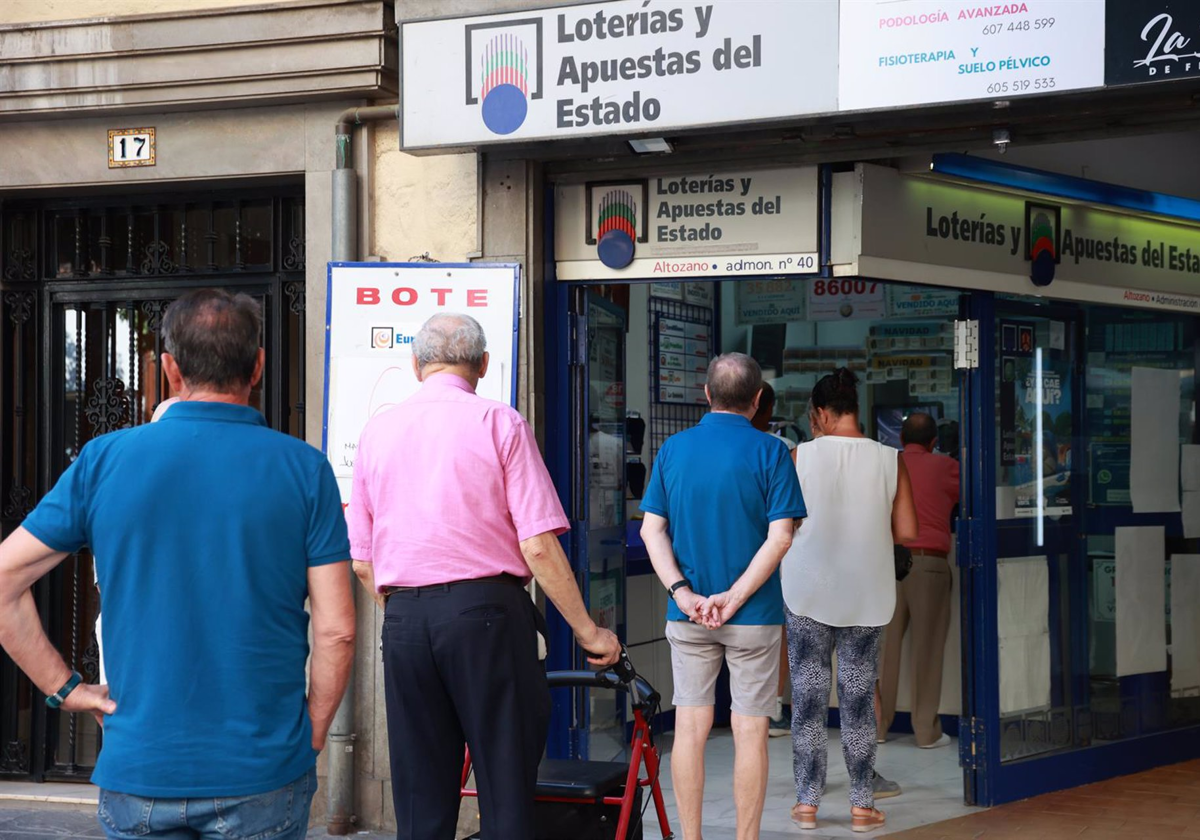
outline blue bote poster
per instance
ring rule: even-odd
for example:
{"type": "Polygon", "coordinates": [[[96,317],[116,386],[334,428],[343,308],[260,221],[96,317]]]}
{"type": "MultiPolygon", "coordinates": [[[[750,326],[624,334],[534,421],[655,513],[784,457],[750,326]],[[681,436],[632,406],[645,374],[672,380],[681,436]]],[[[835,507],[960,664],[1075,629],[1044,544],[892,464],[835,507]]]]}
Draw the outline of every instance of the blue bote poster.
{"type": "Polygon", "coordinates": [[[1015,514],[1020,517],[1069,515],[1071,511],[1070,483],[1072,464],[1071,442],[1072,438],[1071,382],[1069,363],[1064,359],[1048,358],[1048,353],[1012,359],[1013,415],[1012,422],[1013,466],[1011,476],[1016,492],[1015,514]]]}

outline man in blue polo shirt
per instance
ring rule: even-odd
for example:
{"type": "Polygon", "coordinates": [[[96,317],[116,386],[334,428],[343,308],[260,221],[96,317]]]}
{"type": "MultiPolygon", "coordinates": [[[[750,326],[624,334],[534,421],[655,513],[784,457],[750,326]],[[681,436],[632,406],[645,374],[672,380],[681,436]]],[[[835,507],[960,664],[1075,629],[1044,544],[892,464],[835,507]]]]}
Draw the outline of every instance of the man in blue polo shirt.
{"type": "Polygon", "coordinates": [[[666,633],[671,646],[676,724],[671,763],[673,781],[684,840],[700,839],[704,780],[704,747],[713,723],[716,681],[723,661],[729,664],[737,771],[734,787],[738,838],[757,838],[766,794],[768,722],[775,712],[784,607],[778,568],[791,543],[794,530],[806,512],[795,468],[784,442],[751,426],[764,385],[758,363],[746,354],[732,353],[714,358],[708,369],[706,391],[712,411],[696,427],[670,437],[659,450],[641,505],[646,517],[641,532],[656,573],[671,595],[666,633]]]}
{"type": "Polygon", "coordinates": [[[354,610],[351,596],[347,531],[333,472],[321,453],[303,442],[267,428],[261,413],[248,405],[251,390],[261,379],[264,360],[259,306],[247,295],[198,289],[172,303],[163,321],[163,369],[180,400],[162,421],[101,436],[89,443],[25,522],[0,547],[0,644],[57,709],[93,714],[104,727],[104,743],[92,779],[101,789],[98,814],[102,829],[112,840],[131,838],[304,837],[316,782],[315,763],[347,681],[354,650],[354,610]],[[83,685],[44,634],[29,587],[71,553],[87,545],[95,557],[104,613],[103,638],[109,686],[83,685]],[[306,692],[309,623],[311,608],[312,660],[306,692]]]}

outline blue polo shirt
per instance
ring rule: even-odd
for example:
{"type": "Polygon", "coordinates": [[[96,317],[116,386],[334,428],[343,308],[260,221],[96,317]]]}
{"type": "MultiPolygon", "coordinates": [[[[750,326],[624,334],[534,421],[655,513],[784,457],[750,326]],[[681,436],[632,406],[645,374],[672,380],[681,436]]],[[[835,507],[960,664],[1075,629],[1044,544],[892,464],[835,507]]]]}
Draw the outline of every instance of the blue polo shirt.
{"type": "MultiPolygon", "coordinates": [[[[727,591],[746,569],[766,538],[770,521],[805,518],[806,510],[795,468],[786,445],[780,438],[756,430],[745,417],[727,413],[708,413],[697,426],[669,437],[658,451],[640,509],[667,518],[674,551],[681,572],[692,584],[695,593],[705,596],[727,591]]],[[[784,607],[778,570],[737,612],[730,623],[748,625],[775,625],[784,623],[784,607]]],[[[672,601],[668,607],[668,621],[688,620],[672,601]]]]}
{"type": "Polygon", "coordinates": [[[207,402],[180,402],[156,423],[103,435],[87,445],[22,526],[49,547],[70,553],[89,545],[95,557],[102,600],[104,660],[116,712],[105,719],[103,748],[91,781],[110,791],[159,798],[202,798],[250,795],[274,790],[298,779],[316,763],[306,705],[305,663],[308,655],[307,568],[349,559],[349,543],[339,493],[331,467],[321,453],[304,442],[267,428],[261,413],[249,407],[207,402]]]}

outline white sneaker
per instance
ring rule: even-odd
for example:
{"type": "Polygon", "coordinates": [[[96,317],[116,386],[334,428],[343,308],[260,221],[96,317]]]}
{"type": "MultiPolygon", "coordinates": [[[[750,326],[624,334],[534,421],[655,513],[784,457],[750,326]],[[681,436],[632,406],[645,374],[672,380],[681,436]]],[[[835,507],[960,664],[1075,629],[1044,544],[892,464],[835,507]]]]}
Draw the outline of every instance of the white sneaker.
{"type": "Polygon", "coordinates": [[[952,741],[951,737],[944,732],[936,741],[926,745],[917,745],[922,749],[935,749],[949,745],[952,741]]]}

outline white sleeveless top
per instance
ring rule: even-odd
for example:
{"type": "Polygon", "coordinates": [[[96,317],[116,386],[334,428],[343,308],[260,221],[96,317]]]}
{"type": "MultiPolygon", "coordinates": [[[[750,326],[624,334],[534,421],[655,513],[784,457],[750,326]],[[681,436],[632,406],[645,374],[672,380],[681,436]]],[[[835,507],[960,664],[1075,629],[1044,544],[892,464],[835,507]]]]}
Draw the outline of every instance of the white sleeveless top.
{"type": "Polygon", "coordinates": [[[896,590],[891,515],[897,484],[897,451],[867,438],[824,436],[800,445],[796,451],[796,468],[808,513],[780,567],[785,604],[792,613],[832,626],[887,626],[895,610],[896,590]]]}

